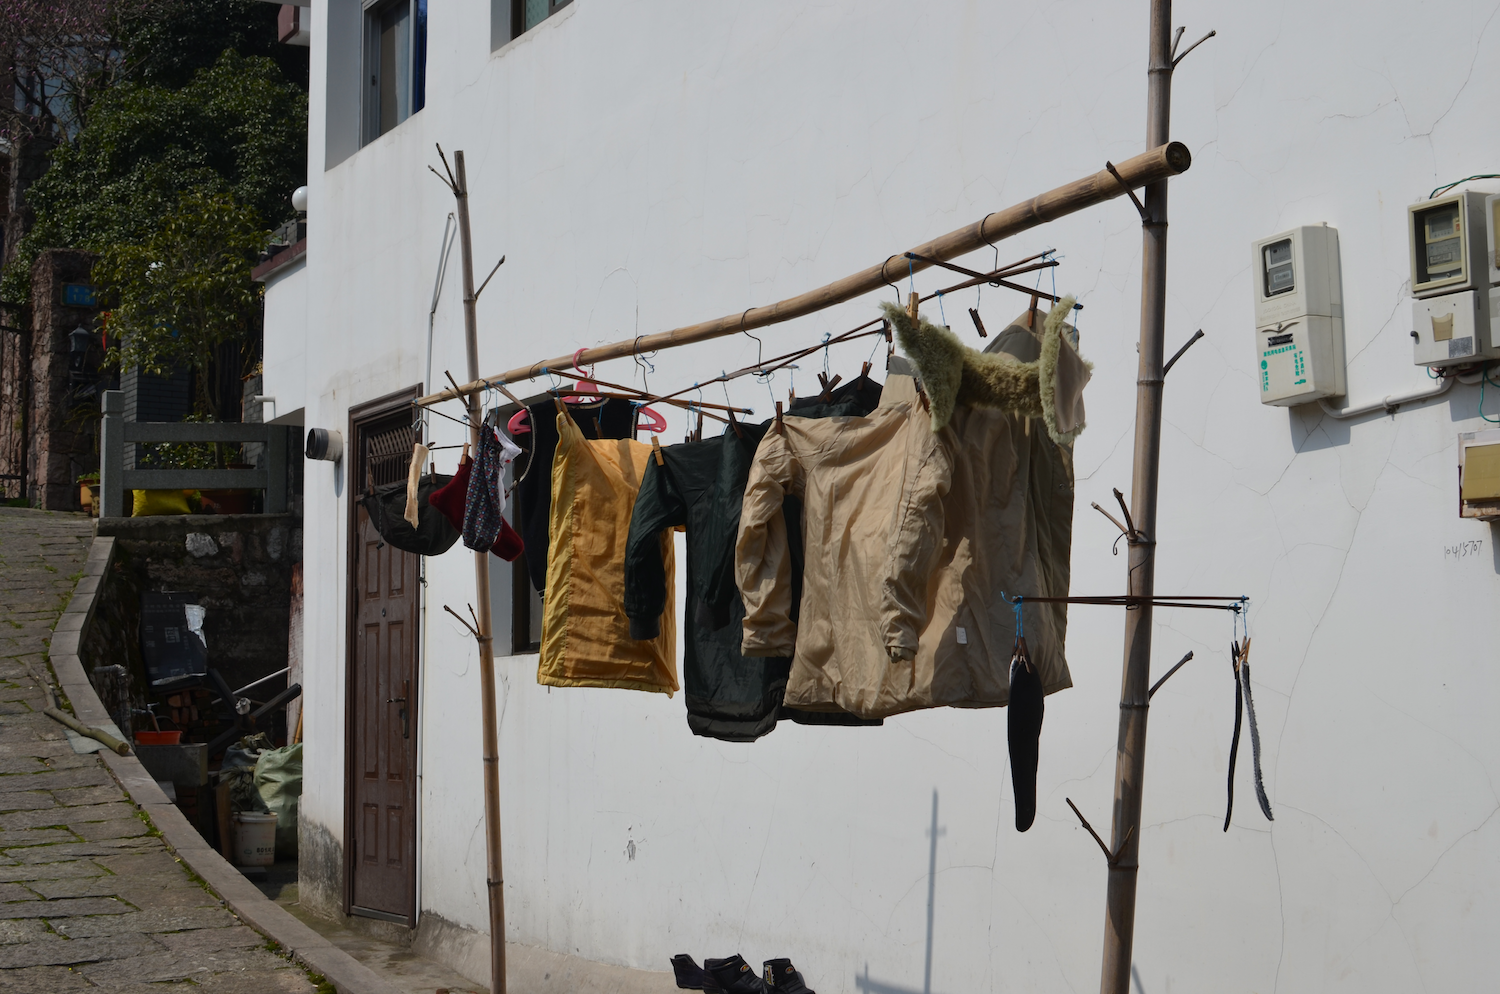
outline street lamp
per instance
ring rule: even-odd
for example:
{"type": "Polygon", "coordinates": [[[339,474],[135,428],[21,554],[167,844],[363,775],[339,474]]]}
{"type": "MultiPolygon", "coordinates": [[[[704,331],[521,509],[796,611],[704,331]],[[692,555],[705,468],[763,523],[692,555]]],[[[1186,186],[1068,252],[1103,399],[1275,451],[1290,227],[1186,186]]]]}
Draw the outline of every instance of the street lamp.
{"type": "Polygon", "coordinates": [[[69,333],[70,368],[74,372],[84,372],[87,356],[92,340],[92,333],[81,324],[69,333]]]}

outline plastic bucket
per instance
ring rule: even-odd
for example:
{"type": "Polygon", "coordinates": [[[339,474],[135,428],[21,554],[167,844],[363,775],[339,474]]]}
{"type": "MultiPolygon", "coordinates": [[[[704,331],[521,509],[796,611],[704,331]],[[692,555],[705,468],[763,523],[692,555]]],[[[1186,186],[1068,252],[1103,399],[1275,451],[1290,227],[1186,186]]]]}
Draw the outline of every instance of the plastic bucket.
{"type": "Polygon", "coordinates": [[[275,835],[278,818],[274,813],[236,812],[232,814],[233,828],[233,850],[236,864],[242,866],[269,866],[275,862],[275,835]]]}
{"type": "Polygon", "coordinates": [[[182,733],[179,729],[170,731],[136,731],[134,735],[137,745],[179,745],[182,733]]]}

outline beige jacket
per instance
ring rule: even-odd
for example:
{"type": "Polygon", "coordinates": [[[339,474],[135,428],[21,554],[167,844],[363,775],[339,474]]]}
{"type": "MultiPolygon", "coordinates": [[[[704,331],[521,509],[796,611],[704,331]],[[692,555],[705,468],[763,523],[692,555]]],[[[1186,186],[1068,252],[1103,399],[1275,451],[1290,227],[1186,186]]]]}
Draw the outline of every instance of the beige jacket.
{"type": "MultiPolygon", "coordinates": [[[[999,594],[1067,595],[1073,496],[1071,452],[1050,440],[1040,421],[995,409],[957,407],[947,425],[934,432],[929,413],[913,398],[908,378],[891,377],[880,408],[865,418],[784,419],[784,432],[766,434],[749,477],[736,550],[737,579],[747,607],[742,648],[745,655],[794,655],[785,703],[804,709],[842,709],[870,719],[933,706],[1004,706],[1008,700],[1008,670],[1015,633],[1013,608],[999,594]],[[780,502],[787,492],[803,500],[805,567],[799,626],[790,621],[789,558],[780,502]]],[[[1066,605],[1029,604],[1024,608],[1024,632],[1048,694],[1072,685],[1064,655],[1066,605]]]]}

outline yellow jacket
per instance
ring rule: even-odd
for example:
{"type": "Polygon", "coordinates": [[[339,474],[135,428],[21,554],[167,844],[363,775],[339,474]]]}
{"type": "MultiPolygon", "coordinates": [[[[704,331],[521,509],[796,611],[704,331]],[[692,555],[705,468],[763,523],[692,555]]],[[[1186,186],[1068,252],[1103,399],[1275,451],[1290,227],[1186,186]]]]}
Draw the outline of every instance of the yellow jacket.
{"type": "Polygon", "coordinates": [[[625,550],[635,499],[652,448],[632,440],[593,440],[585,438],[560,403],[557,421],[559,438],[552,467],[551,538],[546,584],[538,682],[544,685],[633,689],[671,694],[679,688],[676,670],[673,532],[660,534],[667,589],[659,636],[646,642],[632,639],[623,605],[625,550]]]}

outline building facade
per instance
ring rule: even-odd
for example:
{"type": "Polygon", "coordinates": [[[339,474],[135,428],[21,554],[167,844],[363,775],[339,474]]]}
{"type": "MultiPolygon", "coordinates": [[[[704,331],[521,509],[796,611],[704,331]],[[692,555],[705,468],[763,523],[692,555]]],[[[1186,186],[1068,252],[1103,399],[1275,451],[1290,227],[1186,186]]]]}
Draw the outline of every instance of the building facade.
{"type": "MultiPolygon", "coordinates": [[[[408,400],[466,376],[460,273],[436,144],[465,153],[478,278],[507,258],[477,303],[482,375],[788,298],[1144,150],[1147,4],[617,4],[321,0],[301,12],[313,47],[306,260],[268,279],[263,388],[279,414],[344,436],[345,458],[308,464],[305,482],[305,791],[302,802],[302,902],[328,914],[385,918],[476,978],[488,976],[477,648],[450,614],[475,598],[470,553],[404,561],[357,531],[352,501],[385,452],[404,475],[413,419],[408,400]],[[355,663],[404,651],[413,661],[406,676],[355,663]]],[[[1218,31],[1176,70],[1171,130],[1195,161],[1171,187],[1167,350],[1204,331],[1165,383],[1157,590],[1248,596],[1260,741],[1273,823],[1258,812],[1243,745],[1234,820],[1222,830],[1233,700],[1229,619],[1214,612],[1158,611],[1154,671],[1196,654],[1152,701],[1134,963],[1142,992],[1221,988],[1386,992],[1483,987],[1487,940],[1500,926],[1500,737],[1495,612],[1500,566],[1492,525],[1458,516],[1457,436],[1500,416],[1496,391],[1461,382],[1437,399],[1352,418],[1261,403],[1251,243],[1303,224],[1337,228],[1348,407],[1429,385],[1413,358],[1407,208],[1439,186],[1500,164],[1500,26],[1494,4],[1446,0],[1415,19],[1400,5],[1178,5],[1187,40],[1218,31]]],[[[667,970],[670,955],[791,957],[818,991],[1084,990],[1098,979],[1106,866],[1064,801],[1070,797],[1101,831],[1112,810],[1123,618],[1119,608],[1074,606],[1066,645],[1075,687],[1047,698],[1034,828],[1013,830],[1004,711],[939,709],[892,718],[876,729],[784,726],[752,745],[692,737],[680,697],[539,686],[513,569],[493,558],[507,939],[520,948],[633,970],[667,970]]],[[[1118,593],[1126,580],[1113,525],[1088,507],[1130,487],[1142,252],[1139,217],[1122,197],[959,260],[977,270],[1055,247],[1061,262],[1041,287],[1078,295],[1090,425],[1075,446],[1074,593],[1118,593]]],[[[667,394],[877,317],[875,295],[748,335],[600,365],[598,376],[667,394]]],[[[764,382],[748,377],[702,393],[770,415],[772,401],[815,390],[822,356],[764,382]]],[[[974,345],[966,308],[1002,328],[1028,300],[990,286],[925,304],[974,345]]],[[[452,472],[464,426],[433,415],[426,434],[440,472],[452,472]]],[[[829,350],[827,370],[849,377],[885,352],[866,343],[829,350]]],[[[957,281],[932,269],[910,281],[923,294],[957,281]]],[[[552,385],[546,376],[510,388],[532,396],[552,385]]],[[[671,441],[690,426],[668,410],[671,441]]]]}

